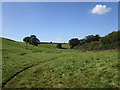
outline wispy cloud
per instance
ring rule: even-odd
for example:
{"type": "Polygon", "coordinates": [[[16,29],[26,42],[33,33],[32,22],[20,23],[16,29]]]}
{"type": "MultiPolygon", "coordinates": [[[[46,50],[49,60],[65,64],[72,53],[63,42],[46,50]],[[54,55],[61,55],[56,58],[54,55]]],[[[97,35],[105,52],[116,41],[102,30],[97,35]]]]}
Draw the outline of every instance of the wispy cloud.
{"type": "Polygon", "coordinates": [[[112,8],[105,6],[107,5],[96,5],[91,11],[91,13],[95,14],[102,15],[110,11],[111,9],[112,8]]]}
{"type": "Polygon", "coordinates": [[[64,38],[56,38],[52,41],[62,43],[66,42],[67,43],[69,41],[64,38]]]}
{"type": "Polygon", "coordinates": [[[59,41],[64,41],[66,39],[62,38],[57,38],[54,40],[59,41]]]}

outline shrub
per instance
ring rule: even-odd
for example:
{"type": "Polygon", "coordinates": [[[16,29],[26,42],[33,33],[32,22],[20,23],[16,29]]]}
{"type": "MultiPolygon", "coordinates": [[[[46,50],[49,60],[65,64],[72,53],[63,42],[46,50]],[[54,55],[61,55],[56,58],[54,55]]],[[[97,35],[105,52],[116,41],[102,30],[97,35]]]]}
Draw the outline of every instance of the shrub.
{"type": "Polygon", "coordinates": [[[70,48],[71,49],[78,45],[79,43],[79,42],[78,38],[71,38],[73,39],[69,40],[70,48]]]}

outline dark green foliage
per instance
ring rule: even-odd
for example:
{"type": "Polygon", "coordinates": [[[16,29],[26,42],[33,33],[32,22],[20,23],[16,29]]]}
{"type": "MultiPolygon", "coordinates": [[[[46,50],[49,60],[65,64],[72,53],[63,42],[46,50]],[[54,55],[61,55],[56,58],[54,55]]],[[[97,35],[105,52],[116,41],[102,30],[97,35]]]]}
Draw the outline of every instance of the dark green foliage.
{"type": "Polygon", "coordinates": [[[99,41],[100,36],[97,34],[98,35],[93,36],[95,35],[89,35],[85,37],[86,41],[86,43],[88,43],[94,41],[99,41]]]}
{"type": "Polygon", "coordinates": [[[106,44],[116,44],[116,46],[119,42],[120,35],[119,37],[120,33],[120,31],[116,32],[115,31],[105,36],[100,39],[101,43],[101,44],[105,45],[106,44]]]}
{"type": "Polygon", "coordinates": [[[32,44],[30,45],[38,46],[38,44],[40,44],[39,38],[38,40],[35,35],[31,35],[30,37],[26,37],[22,40],[25,42],[26,42],[26,49],[27,47],[27,43],[32,44]]]}
{"type": "Polygon", "coordinates": [[[26,42],[26,49],[28,49],[27,43],[31,42],[30,41],[30,37],[26,37],[22,40],[25,42],[26,42]]]}
{"type": "Polygon", "coordinates": [[[97,41],[92,41],[94,42],[87,43],[83,45],[75,47],[78,49],[85,50],[98,50],[100,43],[97,41]]]}
{"type": "Polygon", "coordinates": [[[101,47],[103,49],[113,49],[118,48],[118,47],[120,44],[120,31],[115,32],[115,31],[105,36],[100,39],[101,47]]]}
{"type": "Polygon", "coordinates": [[[94,37],[94,41],[99,41],[100,37],[101,38],[99,34],[96,34],[94,37]]]}
{"type": "Polygon", "coordinates": [[[70,40],[69,41],[70,47],[71,49],[78,45],[79,43],[79,42],[78,38],[74,38],[70,40]]]}
{"type": "Polygon", "coordinates": [[[79,41],[79,45],[82,45],[86,43],[86,39],[80,39],[79,41]]]}
{"type": "Polygon", "coordinates": [[[94,41],[94,35],[89,35],[85,37],[87,43],[92,42],[90,41],[94,41]]]}
{"type": "Polygon", "coordinates": [[[56,48],[62,49],[62,44],[58,44],[57,43],[56,48]]]}
{"type": "Polygon", "coordinates": [[[115,31],[103,37],[100,37],[98,34],[94,36],[95,35],[89,35],[84,38],[85,39],[80,39],[79,42],[79,46],[75,47],[78,49],[78,48],[82,50],[102,50],[113,49],[117,49],[120,44],[120,31],[115,31]]]}
{"type": "Polygon", "coordinates": [[[25,37],[23,40],[24,42],[29,43],[30,41],[30,37],[25,37]]]}
{"type": "Polygon", "coordinates": [[[30,44],[35,45],[33,46],[38,46],[39,43],[40,45],[40,42],[36,37],[35,35],[31,35],[30,38],[30,44]]]}
{"type": "Polygon", "coordinates": [[[94,35],[89,35],[87,36],[83,39],[78,40],[77,38],[72,38],[74,39],[69,40],[70,48],[74,48],[76,46],[80,46],[94,41],[99,41],[100,37],[97,33],[94,37],[94,35]]]}

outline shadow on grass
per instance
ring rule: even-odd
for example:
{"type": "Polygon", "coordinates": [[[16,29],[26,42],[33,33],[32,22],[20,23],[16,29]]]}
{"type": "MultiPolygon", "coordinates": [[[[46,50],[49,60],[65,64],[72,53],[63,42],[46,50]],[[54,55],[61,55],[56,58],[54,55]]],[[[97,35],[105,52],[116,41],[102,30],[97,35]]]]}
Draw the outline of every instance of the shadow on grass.
{"type": "Polygon", "coordinates": [[[68,48],[60,48],[63,49],[70,49],[68,48]]]}
{"type": "Polygon", "coordinates": [[[22,56],[23,56],[27,54],[28,53],[23,52],[23,53],[18,54],[22,56]]]}
{"type": "Polygon", "coordinates": [[[56,48],[59,49],[68,49],[70,48],[65,48],[61,47],[63,48],[56,48]]]}

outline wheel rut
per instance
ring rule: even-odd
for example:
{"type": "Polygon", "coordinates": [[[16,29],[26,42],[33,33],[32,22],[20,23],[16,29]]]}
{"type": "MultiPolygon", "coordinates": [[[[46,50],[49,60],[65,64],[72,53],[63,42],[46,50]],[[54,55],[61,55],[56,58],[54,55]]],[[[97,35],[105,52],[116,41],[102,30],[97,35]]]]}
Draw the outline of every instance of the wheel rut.
{"type": "MultiPolygon", "coordinates": [[[[3,88],[13,79],[19,74],[30,68],[32,68],[34,66],[39,65],[39,62],[36,63],[38,64],[34,64],[24,68],[21,70],[17,72],[8,79],[7,78],[6,82],[2,83],[2,88],[3,88]]],[[[49,59],[48,63],[49,62],[52,61],[58,58],[66,56],[67,55],[61,55],[63,56],[59,56],[49,59]]],[[[43,63],[47,62],[46,60],[45,62],[41,62],[43,63]]]]}
{"type": "Polygon", "coordinates": [[[30,65],[32,66],[29,66],[17,72],[12,76],[8,79],[7,79],[5,83],[2,83],[2,88],[4,88],[7,84],[8,83],[15,77],[22,72],[34,66],[35,65],[30,65]]]}

